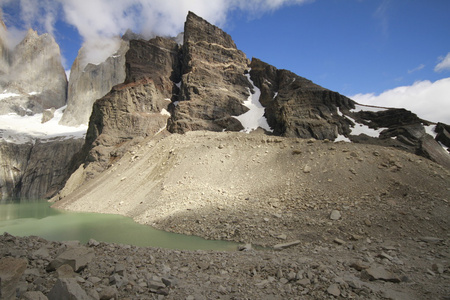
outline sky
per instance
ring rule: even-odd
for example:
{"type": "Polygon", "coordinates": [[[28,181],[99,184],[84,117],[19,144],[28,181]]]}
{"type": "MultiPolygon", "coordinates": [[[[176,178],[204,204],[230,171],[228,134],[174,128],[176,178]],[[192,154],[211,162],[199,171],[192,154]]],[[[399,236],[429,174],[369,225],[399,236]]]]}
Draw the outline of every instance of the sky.
{"type": "Polygon", "coordinates": [[[407,108],[426,120],[450,123],[450,1],[444,0],[216,0],[0,0],[0,6],[12,46],[22,38],[26,29],[31,27],[41,33],[50,32],[61,47],[64,68],[68,71],[82,44],[90,50],[89,62],[97,63],[114,52],[116,38],[124,33],[129,28],[150,38],[155,35],[174,36],[181,32],[189,9],[229,33],[237,45],[249,58],[256,57],[281,69],[287,69],[324,87],[347,96],[362,104],[407,108]]]}

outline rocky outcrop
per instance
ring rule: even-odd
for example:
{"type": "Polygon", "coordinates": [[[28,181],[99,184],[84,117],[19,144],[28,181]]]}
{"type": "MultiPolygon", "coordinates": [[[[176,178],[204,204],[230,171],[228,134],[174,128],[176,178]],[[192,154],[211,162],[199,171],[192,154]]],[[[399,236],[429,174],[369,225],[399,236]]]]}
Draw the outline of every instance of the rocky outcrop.
{"type": "Polygon", "coordinates": [[[129,145],[135,143],[134,138],[153,136],[165,128],[169,114],[167,110],[175,85],[172,79],[177,76],[173,71],[179,69],[178,50],[178,44],[171,39],[155,38],[148,41],[140,40],[130,40],[130,48],[126,55],[126,79],[124,83],[116,86],[105,96],[94,103],[93,110],[90,120],[85,144],[79,158],[80,163],[85,162],[92,163],[88,172],[94,172],[101,171],[112,164],[126,152],[129,145]]]}
{"type": "Polygon", "coordinates": [[[95,100],[99,99],[108,93],[112,87],[124,81],[125,77],[125,54],[129,48],[127,40],[121,40],[119,48],[116,53],[108,58],[103,62],[97,65],[93,64],[85,64],[86,56],[86,48],[80,49],[77,57],[72,66],[69,80],[68,91],[67,107],[60,122],[61,125],[76,126],[82,124],[87,124],[92,111],[92,106],[95,100]]]}
{"type": "Polygon", "coordinates": [[[437,136],[435,140],[424,128],[433,124],[421,119],[413,113],[404,109],[384,108],[359,105],[351,99],[319,86],[308,80],[286,70],[279,70],[272,66],[257,59],[253,59],[250,65],[251,69],[250,73],[252,81],[261,91],[260,102],[265,108],[265,115],[269,124],[276,135],[291,137],[337,140],[339,138],[358,143],[367,143],[399,148],[428,158],[450,169],[450,155],[439,145],[438,140],[445,145],[447,130],[443,124],[436,127],[437,136]]]}
{"type": "Polygon", "coordinates": [[[268,123],[274,131],[274,134],[289,137],[324,139],[335,140],[340,133],[345,135],[350,132],[348,122],[341,116],[337,112],[339,108],[346,109],[353,109],[355,102],[348,98],[337,93],[321,87],[306,79],[286,70],[279,70],[272,66],[259,60],[254,58],[250,65],[251,69],[250,73],[251,77],[255,84],[261,91],[260,102],[266,108],[265,113],[268,123]]]}
{"type": "Polygon", "coordinates": [[[438,123],[435,128],[435,132],[437,133],[436,140],[446,147],[449,152],[450,152],[450,126],[443,123],[438,123]]]}
{"type": "Polygon", "coordinates": [[[83,139],[68,139],[42,140],[38,139],[32,143],[17,144],[0,141],[0,158],[1,162],[0,175],[0,199],[4,200],[9,199],[38,199],[53,196],[62,186],[69,173],[69,163],[75,153],[79,151],[84,141],[83,139]]]}
{"type": "Polygon", "coordinates": [[[60,49],[52,36],[48,34],[38,35],[36,31],[30,29],[24,39],[10,52],[5,45],[1,45],[2,69],[0,73],[0,87],[2,100],[0,103],[0,114],[4,114],[12,112],[23,115],[28,114],[40,113],[45,109],[53,107],[58,108],[64,106],[66,102],[67,81],[64,69],[61,63],[60,49]]]}
{"type": "Polygon", "coordinates": [[[239,121],[233,117],[241,114],[249,110],[241,104],[248,98],[251,86],[244,74],[248,67],[248,61],[244,53],[238,50],[231,37],[220,29],[192,13],[189,13],[185,24],[184,37],[181,60],[181,78],[179,82],[180,90],[176,90],[177,94],[170,111],[172,115],[167,126],[170,132],[182,133],[192,130],[202,130],[221,131],[225,130],[238,131],[243,128],[239,121]]]}

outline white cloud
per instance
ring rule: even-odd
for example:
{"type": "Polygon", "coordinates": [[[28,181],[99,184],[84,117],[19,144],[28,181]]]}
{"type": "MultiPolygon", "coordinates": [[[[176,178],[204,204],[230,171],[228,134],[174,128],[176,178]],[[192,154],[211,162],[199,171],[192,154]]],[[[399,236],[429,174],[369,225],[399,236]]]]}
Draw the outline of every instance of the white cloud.
{"type": "MultiPolygon", "coordinates": [[[[20,17],[26,28],[31,27],[38,30],[53,33],[56,20],[61,17],[69,24],[75,26],[82,37],[86,47],[90,45],[96,45],[99,39],[111,38],[119,36],[129,29],[142,34],[148,38],[155,35],[168,36],[175,36],[182,31],[188,11],[192,11],[215,25],[224,26],[229,12],[238,9],[248,13],[260,15],[265,12],[272,11],[287,5],[297,5],[314,1],[314,0],[193,0],[186,1],[174,0],[54,0],[18,0],[1,0],[0,9],[6,6],[16,5],[20,10],[20,17]]],[[[98,51],[99,47],[93,47],[98,51]]]]}
{"type": "Polygon", "coordinates": [[[440,57],[440,62],[435,66],[434,71],[437,72],[441,72],[446,70],[449,71],[450,69],[450,52],[444,57],[440,57]]]}
{"type": "Polygon", "coordinates": [[[450,77],[431,82],[427,80],[423,81],[418,81],[410,86],[401,86],[384,92],[379,95],[371,94],[359,94],[348,97],[361,104],[373,105],[377,106],[388,107],[405,108],[415,113],[421,118],[429,121],[450,124],[450,77]]]}
{"type": "Polygon", "coordinates": [[[408,74],[411,74],[417,71],[418,71],[422,70],[425,66],[424,64],[420,64],[420,65],[413,69],[409,70],[408,69],[408,74]]]}

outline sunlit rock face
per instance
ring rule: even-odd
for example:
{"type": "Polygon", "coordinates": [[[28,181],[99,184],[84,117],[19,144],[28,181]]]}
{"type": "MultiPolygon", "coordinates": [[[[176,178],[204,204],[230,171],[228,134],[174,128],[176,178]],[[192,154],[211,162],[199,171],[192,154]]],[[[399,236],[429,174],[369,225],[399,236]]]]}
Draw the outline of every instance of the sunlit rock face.
{"type": "Polygon", "coordinates": [[[117,85],[106,95],[94,103],[85,144],[79,158],[80,163],[86,162],[90,164],[90,173],[95,173],[103,170],[112,164],[126,152],[129,146],[133,144],[137,138],[143,138],[155,135],[164,130],[169,116],[168,109],[175,86],[174,80],[177,76],[174,72],[179,69],[179,45],[171,39],[157,37],[149,40],[131,40],[126,55],[126,77],[124,83],[117,85]]]}
{"type": "Polygon", "coordinates": [[[244,74],[248,68],[248,61],[244,53],[238,49],[230,36],[220,29],[192,13],[188,13],[185,25],[183,46],[180,57],[181,61],[181,78],[177,79],[179,88],[176,92],[177,96],[171,108],[172,117],[169,121],[168,126],[169,131],[181,133],[192,130],[203,130],[220,131],[224,130],[239,131],[243,128],[239,121],[233,117],[242,114],[248,110],[242,103],[249,97],[252,86],[244,74]]]}
{"type": "Polygon", "coordinates": [[[61,62],[60,49],[52,36],[48,34],[38,35],[36,31],[30,29],[24,39],[12,50],[8,49],[1,36],[0,49],[0,114],[15,113],[22,115],[40,113],[45,109],[62,107],[66,104],[67,85],[67,81],[65,72],[61,62]]]}
{"type": "Polygon", "coordinates": [[[67,108],[60,122],[61,125],[76,126],[88,123],[92,111],[92,107],[94,102],[107,94],[113,86],[123,82],[125,79],[125,54],[129,47],[128,42],[124,40],[118,41],[118,50],[104,61],[97,64],[85,63],[87,54],[85,48],[81,48],[72,66],[70,76],[68,88],[67,108]]]}

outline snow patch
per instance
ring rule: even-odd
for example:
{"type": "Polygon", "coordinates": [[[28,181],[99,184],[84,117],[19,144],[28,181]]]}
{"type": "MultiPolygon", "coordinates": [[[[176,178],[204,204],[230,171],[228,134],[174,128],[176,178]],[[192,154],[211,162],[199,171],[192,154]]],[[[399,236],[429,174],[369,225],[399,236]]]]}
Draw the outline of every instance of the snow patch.
{"type": "Polygon", "coordinates": [[[431,125],[425,126],[424,124],[424,128],[427,134],[431,135],[434,138],[436,138],[437,134],[435,131],[436,125],[431,125]]]}
{"type": "Polygon", "coordinates": [[[250,73],[245,74],[245,75],[253,87],[255,92],[253,95],[250,90],[249,91],[250,95],[246,101],[244,101],[243,105],[250,109],[244,114],[237,116],[233,116],[238,120],[239,120],[244,128],[242,131],[248,133],[260,127],[270,132],[274,132],[273,131],[268,124],[266,119],[264,115],[265,109],[261,104],[259,100],[261,93],[260,89],[256,87],[250,77],[250,73]]]}
{"type": "Polygon", "coordinates": [[[355,125],[354,127],[351,127],[351,135],[353,135],[357,136],[361,134],[365,134],[372,137],[378,138],[381,132],[385,129],[388,129],[386,128],[372,129],[366,125],[358,123],[355,120],[348,116],[344,116],[347,118],[351,120],[355,125]]]}
{"type": "Polygon", "coordinates": [[[384,111],[388,109],[388,108],[379,107],[377,106],[373,106],[365,105],[355,104],[355,109],[350,110],[351,112],[368,111],[375,112],[384,111]]]}
{"type": "Polygon", "coordinates": [[[180,90],[181,88],[182,81],[179,82],[174,84],[179,88],[180,90]]]}
{"type": "Polygon", "coordinates": [[[278,92],[275,92],[273,98],[274,99],[278,96],[278,92]]]}
{"type": "Polygon", "coordinates": [[[14,93],[9,93],[4,91],[1,95],[0,93],[0,100],[1,100],[13,97],[21,96],[20,94],[14,93]]]}
{"type": "Polygon", "coordinates": [[[343,135],[340,135],[339,133],[338,137],[333,141],[336,142],[342,141],[346,142],[350,142],[352,141],[343,135]]]}
{"type": "Polygon", "coordinates": [[[42,114],[36,114],[32,116],[22,116],[12,113],[5,115],[0,115],[0,139],[12,143],[21,144],[29,142],[33,142],[37,139],[41,139],[41,142],[48,142],[55,138],[63,139],[80,138],[84,138],[88,127],[87,125],[81,125],[77,127],[73,127],[61,125],[58,124],[66,107],[64,106],[55,111],[53,118],[47,122],[42,124],[42,114]]]}
{"type": "Polygon", "coordinates": [[[170,118],[171,115],[167,110],[163,108],[160,113],[161,113],[161,115],[169,116],[170,118]]]}

